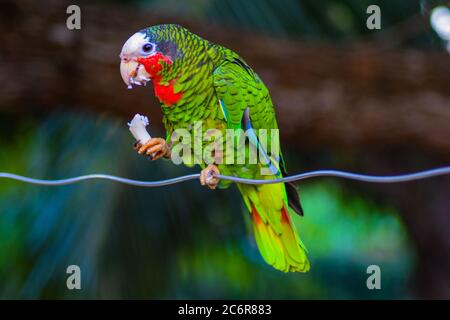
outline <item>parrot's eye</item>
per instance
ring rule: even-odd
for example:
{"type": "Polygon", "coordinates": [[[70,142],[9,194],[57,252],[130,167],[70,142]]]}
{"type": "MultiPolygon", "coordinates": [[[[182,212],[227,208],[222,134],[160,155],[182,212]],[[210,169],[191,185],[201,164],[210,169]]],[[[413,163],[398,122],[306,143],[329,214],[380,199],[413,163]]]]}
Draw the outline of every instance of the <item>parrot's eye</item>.
{"type": "Polygon", "coordinates": [[[144,53],[148,53],[152,52],[154,47],[153,44],[149,43],[147,43],[142,46],[142,50],[144,53]]]}

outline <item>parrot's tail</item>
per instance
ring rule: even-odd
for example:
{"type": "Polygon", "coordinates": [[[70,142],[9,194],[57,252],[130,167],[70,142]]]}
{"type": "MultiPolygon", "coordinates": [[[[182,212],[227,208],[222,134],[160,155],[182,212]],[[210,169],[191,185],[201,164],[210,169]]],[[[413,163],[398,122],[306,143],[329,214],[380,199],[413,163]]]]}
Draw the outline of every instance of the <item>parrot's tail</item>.
{"type": "Polygon", "coordinates": [[[306,254],[307,250],[297,234],[293,223],[289,214],[284,184],[270,184],[272,185],[252,186],[244,186],[240,185],[239,188],[250,211],[256,242],[262,256],[267,263],[277,269],[284,272],[307,272],[311,268],[306,254]]]}

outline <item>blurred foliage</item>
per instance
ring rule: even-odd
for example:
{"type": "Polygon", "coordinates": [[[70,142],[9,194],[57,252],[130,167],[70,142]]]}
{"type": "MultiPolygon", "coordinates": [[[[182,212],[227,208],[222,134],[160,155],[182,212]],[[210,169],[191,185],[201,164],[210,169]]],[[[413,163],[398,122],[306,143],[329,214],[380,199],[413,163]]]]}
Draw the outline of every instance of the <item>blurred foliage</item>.
{"type": "MultiPolygon", "coordinates": [[[[344,190],[339,183],[331,181],[313,181],[302,184],[301,191],[306,218],[294,218],[309,249],[313,267],[309,274],[282,274],[265,264],[259,254],[250,231],[248,218],[235,188],[213,192],[191,182],[155,189],[141,189],[108,182],[86,182],[64,187],[37,187],[14,182],[1,181],[0,202],[0,266],[1,296],[11,298],[67,297],[74,298],[350,298],[407,298],[406,286],[412,263],[412,254],[403,227],[394,210],[344,190]],[[380,293],[366,290],[366,267],[371,264],[380,264],[383,274],[383,289],[380,293]],[[80,265],[82,272],[82,291],[66,290],[66,267],[72,264],[80,265]]],[[[155,180],[189,173],[188,169],[176,166],[168,161],[149,162],[131,149],[132,139],[124,123],[112,118],[66,113],[39,120],[25,119],[19,128],[7,124],[15,120],[2,117],[1,168],[9,171],[41,178],[59,178],[87,173],[100,172],[147,180],[155,180]]]]}

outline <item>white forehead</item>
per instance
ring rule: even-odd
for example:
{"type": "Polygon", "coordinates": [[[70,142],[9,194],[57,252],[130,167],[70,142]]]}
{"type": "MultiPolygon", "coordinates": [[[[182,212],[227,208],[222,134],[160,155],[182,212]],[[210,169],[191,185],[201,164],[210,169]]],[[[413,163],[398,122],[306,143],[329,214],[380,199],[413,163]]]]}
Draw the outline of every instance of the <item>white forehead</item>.
{"type": "Polygon", "coordinates": [[[125,43],[122,49],[121,54],[122,55],[131,55],[138,54],[138,53],[142,46],[146,41],[146,36],[144,33],[138,32],[134,34],[125,42],[125,43]]]}

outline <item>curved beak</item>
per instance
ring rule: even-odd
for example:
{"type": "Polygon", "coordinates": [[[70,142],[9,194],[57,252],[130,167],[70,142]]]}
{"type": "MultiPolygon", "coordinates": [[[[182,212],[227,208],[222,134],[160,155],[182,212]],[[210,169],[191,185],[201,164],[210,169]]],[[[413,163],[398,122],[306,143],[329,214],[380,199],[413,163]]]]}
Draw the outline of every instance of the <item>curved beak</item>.
{"type": "Polygon", "coordinates": [[[144,66],[132,59],[122,58],[120,65],[120,70],[121,76],[126,85],[130,89],[135,85],[146,85],[147,82],[151,80],[149,74],[145,70],[144,66]]]}
{"type": "Polygon", "coordinates": [[[128,87],[131,88],[132,83],[131,83],[130,79],[135,77],[136,75],[136,70],[138,66],[138,64],[136,61],[127,59],[121,59],[120,68],[120,73],[123,80],[128,87]]]}

